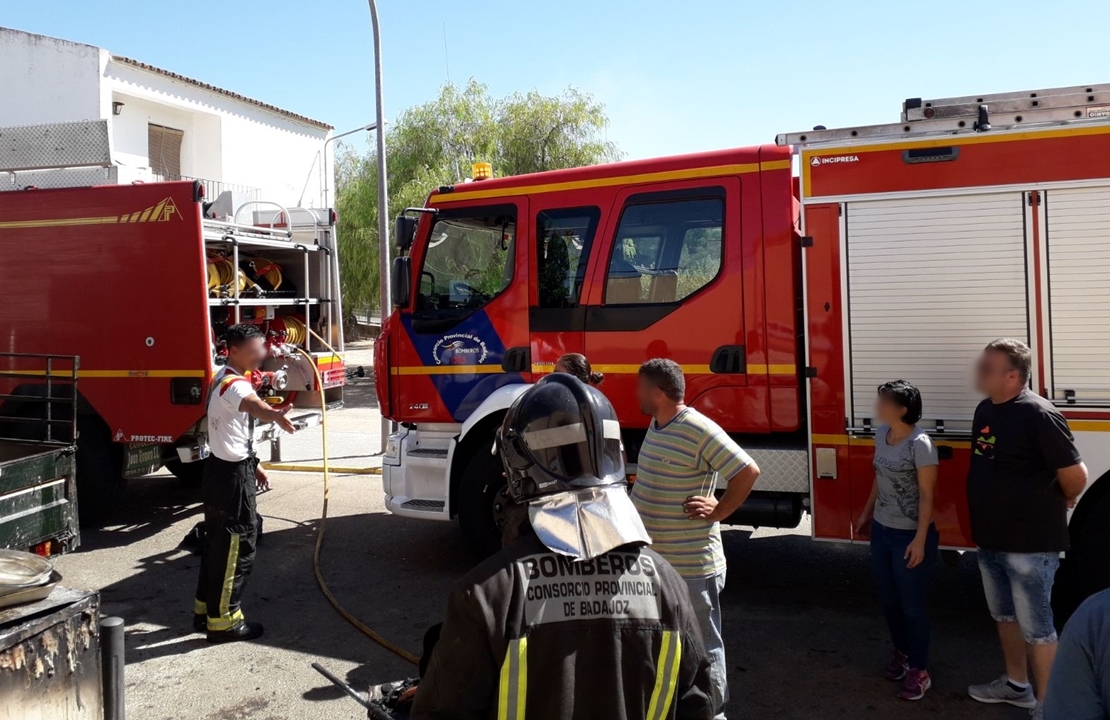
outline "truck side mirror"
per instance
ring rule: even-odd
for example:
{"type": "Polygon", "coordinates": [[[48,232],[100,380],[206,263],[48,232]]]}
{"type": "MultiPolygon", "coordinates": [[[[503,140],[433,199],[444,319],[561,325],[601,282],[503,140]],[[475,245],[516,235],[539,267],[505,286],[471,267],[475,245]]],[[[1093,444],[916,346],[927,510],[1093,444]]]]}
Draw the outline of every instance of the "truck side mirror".
{"type": "Polygon", "coordinates": [[[416,217],[402,214],[395,219],[395,225],[394,234],[397,246],[400,250],[408,250],[411,246],[414,240],[418,220],[416,217]]]}
{"type": "Polygon", "coordinates": [[[391,276],[391,302],[396,307],[404,307],[408,305],[411,291],[411,258],[407,256],[397,256],[393,262],[391,276]]]}

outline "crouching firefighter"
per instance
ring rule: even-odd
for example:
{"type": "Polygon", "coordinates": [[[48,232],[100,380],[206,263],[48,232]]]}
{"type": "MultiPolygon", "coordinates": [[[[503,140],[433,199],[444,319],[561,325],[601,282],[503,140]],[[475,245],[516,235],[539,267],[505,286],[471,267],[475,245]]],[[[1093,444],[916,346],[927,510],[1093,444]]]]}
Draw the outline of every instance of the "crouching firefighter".
{"type": "Polygon", "coordinates": [[[276,409],[267,404],[256,394],[247,373],[260,367],[267,354],[262,331],[253,324],[240,324],[229,328],[225,336],[228,352],[228,363],[214,378],[208,398],[207,409],[210,454],[203,469],[203,487],[205,534],[194,612],[194,629],[206,632],[208,641],[216,643],[255,639],[263,634],[261,623],[245,621],[240,605],[244,585],[253,565],[257,536],[256,485],[266,482],[264,473],[256,475],[258,460],[254,453],[253,440],[255,421],[276,422],[285,432],[294,433],[294,427],[285,415],[290,408],[276,409]]]}
{"type": "Polygon", "coordinates": [[[660,556],[648,548],[649,538],[628,496],[619,427],[613,408],[600,392],[565,374],[550,374],[522,395],[509,410],[497,438],[518,523],[519,538],[460,579],[451,594],[440,636],[414,697],[413,719],[580,720],[584,718],[651,720],[714,717],[708,663],[684,581],[660,556]]]}

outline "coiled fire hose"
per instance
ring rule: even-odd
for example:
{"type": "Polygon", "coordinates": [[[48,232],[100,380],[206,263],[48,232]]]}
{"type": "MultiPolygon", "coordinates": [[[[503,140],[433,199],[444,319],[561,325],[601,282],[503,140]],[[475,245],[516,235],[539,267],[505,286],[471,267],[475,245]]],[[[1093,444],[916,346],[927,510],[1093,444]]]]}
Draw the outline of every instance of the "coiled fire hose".
{"type": "MultiPolygon", "coordinates": [[[[340,616],[374,642],[401,658],[414,664],[420,663],[418,657],[379,634],[352,614],[341,605],[329,588],[322,573],[320,560],[327,522],[330,487],[330,479],[327,426],[327,407],[322,390],[323,382],[319,369],[311,356],[298,346],[297,351],[303,355],[312,367],[321,391],[321,422],[323,437],[323,470],[324,492],[320,523],[315,544],[313,558],[314,573],[319,587],[333,608],[340,616]]],[[[309,333],[326,347],[337,359],[340,355],[322,338],[314,330],[308,329],[309,333]]]]}

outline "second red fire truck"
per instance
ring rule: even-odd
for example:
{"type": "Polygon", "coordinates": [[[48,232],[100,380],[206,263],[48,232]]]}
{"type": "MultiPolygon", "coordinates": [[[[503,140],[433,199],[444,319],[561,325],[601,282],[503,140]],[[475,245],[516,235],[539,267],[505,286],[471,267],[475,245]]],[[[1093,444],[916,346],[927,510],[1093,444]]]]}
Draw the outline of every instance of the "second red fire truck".
{"type": "MultiPolygon", "coordinates": [[[[269,356],[263,368],[251,376],[260,395],[277,404],[293,404],[295,423],[318,424],[321,400],[335,408],[342,404],[345,375],[335,224],[335,214],[327,208],[289,208],[226,191],[207,198],[203,182],[186,181],[119,184],[105,120],[2,129],[0,146],[0,263],[4,277],[0,301],[0,349],[8,353],[64,353],[80,356],[76,464],[82,519],[96,519],[120,499],[125,479],[145,475],[164,465],[186,481],[199,482],[207,447],[206,400],[212,375],[225,359],[220,337],[229,324],[255,322],[266,334],[269,356]]],[[[0,436],[6,417],[55,427],[54,439],[74,440],[65,418],[71,407],[43,401],[71,370],[11,355],[0,358],[0,436]]],[[[271,436],[274,426],[259,428],[257,443],[271,436]]]]}
{"type": "Polygon", "coordinates": [[[492,547],[501,479],[491,442],[507,406],[565,352],[582,352],[606,377],[601,387],[618,410],[631,463],[649,420],[637,409],[633,392],[638,364],[655,356],[675,359],[687,374],[687,403],[717,421],[751,453],[764,471],[751,498],[732,520],[743,524],[792,527],[809,511],[814,539],[854,541],[852,525],[872,486],[873,402],[877,385],[901,377],[920,386],[925,402],[924,425],[942,452],[936,520],[945,547],[970,547],[964,484],[977,396],[970,383],[974,357],[990,339],[1020,337],[1035,351],[1032,389],[1055,402],[1069,419],[1093,481],[1072,517],[1073,543],[1101,542],[1110,489],[1110,210],[1110,85],[929,101],[907,100],[898,124],[784,134],[771,145],[471,182],[440,188],[398,220],[394,304],[375,352],[382,413],[401,424],[389,441],[382,474],[388,507],[397,515],[444,520],[456,517],[474,545],[492,547]]]}

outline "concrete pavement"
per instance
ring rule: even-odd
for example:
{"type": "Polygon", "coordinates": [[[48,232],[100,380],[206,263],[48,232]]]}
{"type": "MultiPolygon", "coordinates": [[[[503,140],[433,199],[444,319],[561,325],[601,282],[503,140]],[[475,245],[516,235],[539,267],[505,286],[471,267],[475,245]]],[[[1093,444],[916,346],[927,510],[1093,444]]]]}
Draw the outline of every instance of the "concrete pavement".
{"type": "MultiPolygon", "coordinates": [[[[243,606],[248,617],[267,625],[260,643],[210,646],[190,628],[198,559],[179,544],[200,516],[199,495],[164,473],[135,483],[109,527],[84,533],[82,551],[56,560],[67,585],[101,588],[104,611],[127,619],[127,716],[141,720],[192,718],[202,720],[355,719],[365,715],[308,666],[316,660],[359,687],[412,674],[413,667],[366,639],[333,612],[313,581],[312,553],[323,494],[320,474],[274,473],[274,489],[258,499],[266,527],[243,606]]],[[[965,696],[966,683],[986,681],[999,672],[1001,661],[972,556],[954,568],[938,565],[933,594],[935,690],[919,703],[901,703],[894,698],[895,687],[877,677],[889,649],[872,588],[866,548],[812,542],[806,525],[792,532],[731,528],[724,533],[729,562],[728,585],[722,596],[732,696],[730,718],[809,720],[816,718],[975,718],[1013,720],[1027,715],[1014,708],[980,706],[965,696]]],[[[385,514],[379,476],[334,476],[322,567],[334,592],[351,613],[415,653],[426,627],[440,620],[450,584],[469,567],[453,523],[414,522],[385,514]]],[[[376,463],[378,419],[369,378],[352,383],[349,407],[331,417],[332,460],[368,466],[376,463]]],[[[286,441],[283,458],[310,461],[318,457],[318,429],[286,441]]]]}

